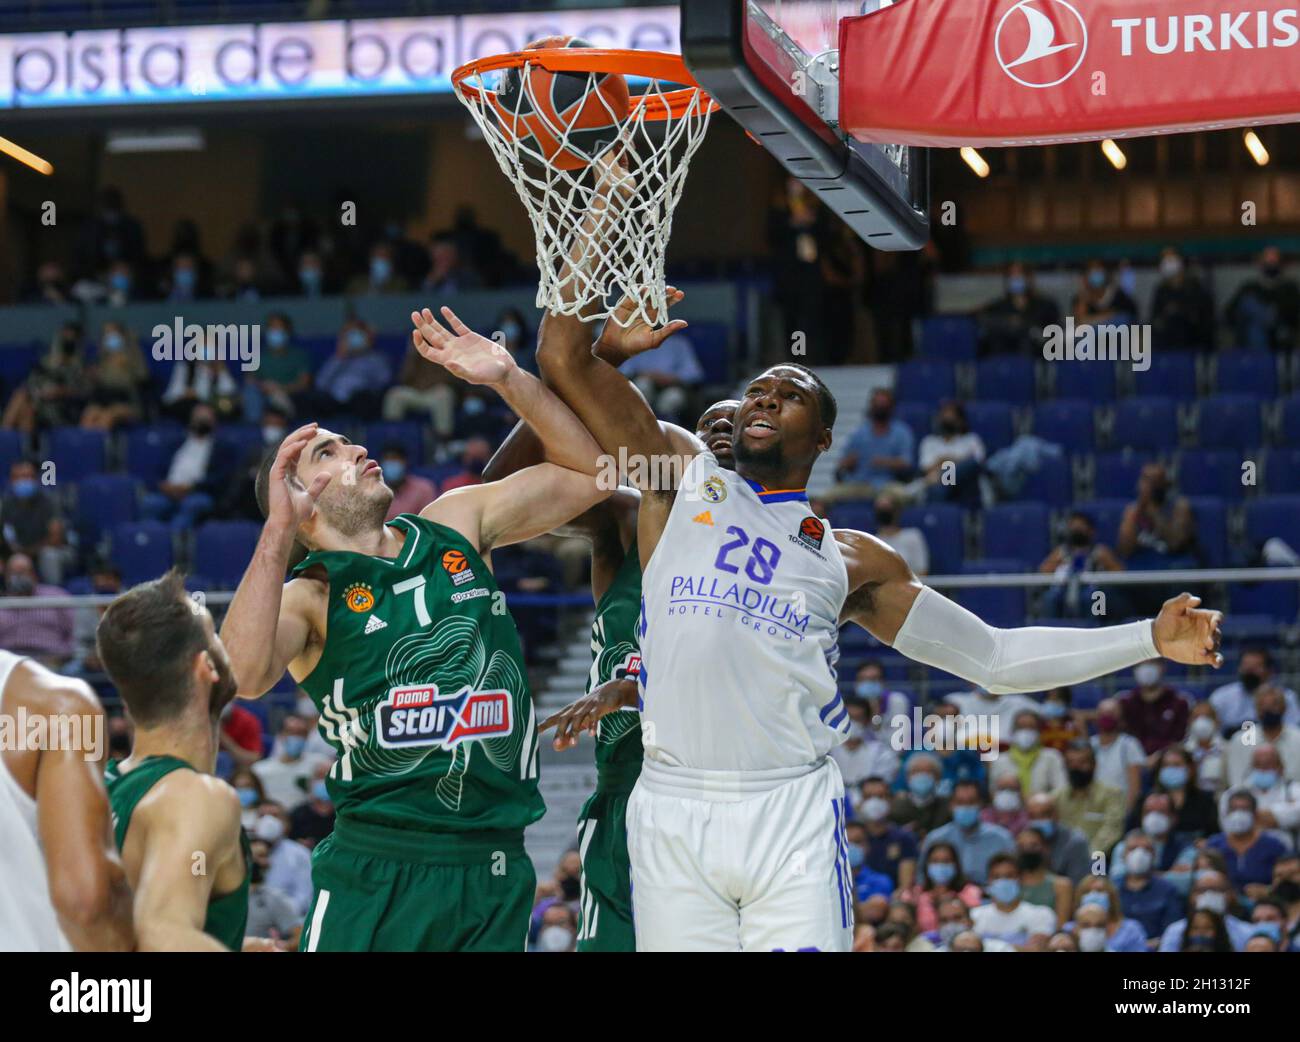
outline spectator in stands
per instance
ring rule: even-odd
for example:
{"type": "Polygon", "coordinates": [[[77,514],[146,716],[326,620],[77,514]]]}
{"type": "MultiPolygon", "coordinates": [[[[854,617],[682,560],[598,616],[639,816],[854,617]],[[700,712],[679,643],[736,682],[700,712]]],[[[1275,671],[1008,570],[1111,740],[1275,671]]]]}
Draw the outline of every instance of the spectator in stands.
{"type": "Polygon", "coordinates": [[[298,295],[314,299],[333,292],[336,288],[331,280],[328,280],[320,254],[312,249],[305,250],[299,255],[296,265],[293,269],[295,277],[295,288],[298,295]]]}
{"type": "Polygon", "coordinates": [[[85,362],[80,323],[67,321],[55,334],[48,351],[42,356],[10,398],[0,424],[4,429],[15,429],[31,434],[51,427],[75,424],[79,419],[85,399],[85,362]]]}
{"type": "Polygon", "coordinates": [[[1226,795],[1225,801],[1227,809],[1222,818],[1223,832],[1210,836],[1205,846],[1224,855],[1229,880],[1234,888],[1253,901],[1266,895],[1271,886],[1276,861],[1289,851],[1288,844],[1276,835],[1262,829],[1257,810],[1257,801],[1250,791],[1239,788],[1226,795]]]}
{"type": "Polygon", "coordinates": [[[659,416],[672,422],[680,422],[690,406],[692,397],[705,377],[690,339],[680,331],[671,335],[657,348],[635,355],[622,364],[621,370],[638,388],[659,416]]]}
{"type": "Polygon", "coordinates": [[[1284,914],[1284,933],[1291,941],[1292,951],[1300,942],[1300,853],[1289,852],[1275,862],[1272,898],[1282,907],[1284,914]]]}
{"type": "Polygon", "coordinates": [[[955,692],[945,696],[943,701],[954,706],[961,715],[978,719],[985,722],[985,730],[992,732],[1000,742],[1006,742],[1014,729],[1014,723],[1018,715],[1023,711],[1037,712],[1038,704],[1027,696],[1016,694],[997,694],[978,688],[967,692],[955,692]]]}
{"type": "Polygon", "coordinates": [[[170,269],[160,288],[162,298],[172,304],[183,304],[202,299],[209,299],[212,295],[212,286],[201,269],[198,257],[186,250],[173,255],[170,269]]]}
{"type": "Polygon", "coordinates": [[[1256,747],[1250,758],[1251,770],[1239,784],[1226,790],[1219,802],[1220,820],[1225,820],[1233,796],[1240,792],[1249,793],[1256,802],[1258,822],[1261,828],[1272,830],[1294,844],[1300,835],[1300,782],[1285,776],[1283,769],[1283,760],[1275,746],[1266,743],[1256,747]]]}
{"type": "Polygon", "coordinates": [[[975,931],[982,938],[990,937],[1002,940],[1022,951],[1037,945],[1045,945],[1047,938],[1055,931],[1057,917],[1052,908],[1030,903],[1023,898],[1022,874],[1015,856],[1010,853],[999,853],[990,858],[988,864],[988,881],[984,889],[990,901],[973,909],[971,915],[975,931]]]}
{"type": "MultiPolygon", "coordinates": [[[[1150,839],[1154,858],[1150,868],[1169,881],[1183,894],[1188,891],[1197,851],[1195,844],[1188,834],[1174,832],[1173,804],[1167,793],[1150,792],[1143,801],[1139,830],[1150,839]]],[[[1127,871],[1128,840],[1124,838],[1112,850],[1110,874],[1117,883],[1122,880],[1127,871]]],[[[1144,862],[1145,858],[1138,858],[1138,862],[1144,862]]]]}
{"type": "Polygon", "coordinates": [[[74,560],[74,550],[68,543],[66,525],[57,499],[41,480],[35,460],[19,459],[10,464],[8,486],[0,500],[0,532],[9,551],[20,551],[34,560],[43,580],[57,586],[74,560]]]}
{"type": "Polygon", "coordinates": [[[993,762],[989,771],[991,785],[996,785],[998,780],[1009,775],[1017,776],[1023,793],[1031,795],[1056,791],[1068,782],[1063,757],[1056,750],[1044,747],[1041,742],[1042,722],[1036,708],[1018,711],[1014,716],[1010,750],[998,756],[993,762]]]}
{"type": "MultiPolygon", "coordinates": [[[[1109,546],[1097,541],[1095,523],[1091,515],[1079,510],[1069,512],[1063,539],[1040,564],[1038,572],[1055,575],[1056,582],[1044,592],[1043,612],[1050,617],[1075,619],[1098,617],[1097,606],[1104,603],[1095,596],[1099,588],[1090,584],[1086,585],[1078,578],[1083,572],[1122,571],[1125,567],[1109,546]]],[[[1102,617],[1110,615],[1121,618],[1125,613],[1115,605],[1111,605],[1117,610],[1100,612],[1102,617]]],[[[1107,590],[1106,598],[1119,598],[1119,590],[1107,590]]]]}
{"type": "Polygon", "coordinates": [[[889,877],[894,889],[909,889],[915,881],[918,846],[914,833],[891,823],[889,819],[890,804],[888,779],[872,775],[861,782],[861,799],[857,808],[863,819],[865,849],[867,853],[866,864],[876,871],[889,877]]]}
{"type": "Polygon", "coordinates": [[[72,294],[81,303],[87,305],[103,304],[111,308],[120,308],[144,298],[134,266],[126,261],[120,260],[112,263],[96,277],[80,279],[73,287],[72,294]]]}
{"type": "Polygon", "coordinates": [[[383,448],[380,462],[384,481],[395,493],[388,511],[387,520],[391,519],[402,513],[418,513],[436,499],[437,492],[432,483],[426,478],[410,473],[408,456],[404,447],[399,442],[388,442],[383,448]]]}
{"type": "Polygon", "coordinates": [[[1172,245],[1162,251],[1159,267],[1160,278],[1153,295],[1151,321],[1154,347],[1159,348],[1208,350],[1214,348],[1216,324],[1212,297],[1198,275],[1188,271],[1182,254],[1172,245]]]}
{"type": "Polygon", "coordinates": [[[1148,952],[1146,933],[1141,923],[1123,915],[1119,891],[1105,876],[1090,876],[1080,884],[1074,899],[1072,922],[1066,926],[1078,939],[1080,952],[1148,952]]]}
{"type": "Polygon", "coordinates": [[[1085,268],[1073,306],[1074,319],[1077,326],[1094,325],[1128,324],[1138,322],[1138,306],[1131,294],[1122,287],[1118,278],[1110,276],[1104,263],[1099,260],[1092,260],[1085,268]]]}
{"type": "Polygon", "coordinates": [[[1084,877],[1091,869],[1092,852],[1087,835],[1080,829],[1062,822],[1058,799],[1054,794],[1038,794],[1029,797],[1026,804],[1029,815],[1028,827],[1036,830],[1044,837],[1048,868],[1053,872],[1076,882],[1084,877]]]}
{"type": "Polygon", "coordinates": [[[846,855],[853,878],[853,888],[857,902],[866,902],[875,897],[887,899],[893,893],[894,883],[890,876],[876,870],[867,864],[866,832],[863,823],[858,821],[848,821],[845,826],[846,855]]]}
{"type": "Polygon", "coordinates": [[[218,295],[223,299],[241,303],[256,303],[261,300],[266,286],[258,272],[257,264],[254,258],[249,256],[239,256],[234,259],[228,278],[220,285],[218,295]]]}
{"type": "Polygon", "coordinates": [[[918,751],[908,758],[904,767],[905,788],[895,795],[889,816],[894,823],[909,828],[919,836],[924,836],[952,819],[948,800],[937,792],[943,766],[936,756],[928,752],[918,751]]]}
{"type": "Polygon", "coordinates": [[[222,712],[220,719],[219,745],[222,752],[226,753],[234,765],[234,769],[249,767],[264,756],[262,724],[256,714],[232,701],[222,712]]]}
{"type": "Polygon", "coordinates": [[[395,267],[393,246],[388,241],[381,241],[374,244],[370,251],[369,264],[367,274],[354,277],[348,285],[346,292],[352,296],[408,293],[409,286],[395,267]]]}
{"type": "Polygon", "coordinates": [[[241,824],[246,829],[251,829],[255,826],[258,813],[257,809],[266,799],[260,783],[249,765],[241,765],[233,768],[228,779],[229,784],[234,788],[241,805],[241,824]]]}
{"type": "Polygon", "coordinates": [[[248,907],[245,935],[252,938],[266,938],[284,943],[275,950],[295,950],[304,920],[287,895],[265,882],[271,867],[271,846],[264,841],[255,839],[250,842],[251,861],[249,878],[248,907]]]}
{"type": "Polygon", "coordinates": [[[1133,673],[1136,687],[1121,694],[1118,699],[1123,731],[1138,739],[1149,759],[1168,746],[1182,741],[1186,735],[1190,711],[1190,697],[1164,681],[1164,665],[1162,659],[1153,659],[1135,666],[1133,673]]]}
{"type": "Polygon", "coordinates": [[[1256,901],[1251,912],[1252,934],[1243,951],[1294,951],[1286,932],[1286,909],[1284,904],[1271,894],[1256,901]],[[1272,947],[1266,948],[1255,945],[1262,937],[1272,941],[1272,947]]]}
{"type": "Polygon", "coordinates": [[[1217,688],[1208,696],[1217,718],[1222,734],[1227,735],[1237,731],[1246,721],[1257,721],[1255,696],[1260,689],[1277,686],[1282,690],[1285,704],[1284,717],[1286,723],[1300,726],[1300,705],[1295,691],[1278,684],[1275,678],[1275,666],[1271,652],[1263,646],[1249,646],[1242,649],[1239,660],[1237,680],[1217,688]]]}
{"type": "Polygon", "coordinates": [[[918,928],[924,931],[942,930],[943,907],[949,900],[957,900],[965,910],[977,906],[983,898],[979,886],[967,880],[962,872],[956,847],[946,842],[937,842],[930,847],[921,865],[915,882],[911,886],[899,888],[899,898],[912,904],[916,908],[918,928]]]}
{"type": "Polygon", "coordinates": [[[39,598],[65,596],[67,592],[60,587],[39,582],[32,559],[22,552],[11,554],[4,566],[4,596],[31,599],[32,608],[0,608],[0,647],[17,655],[31,657],[57,672],[75,653],[75,616],[72,607],[39,607],[39,598]]]}
{"type": "Polygon", "coordinates": [[[454,432],[457,399],[455,379],[445,367],[430,363],[412,344],[408,348],[403,360],[397,383],[388,389],[383,398],[382,413],[385,421],[399,421],[408,417],[412,412],[425,414],[431,421],[436,434],[442,439],[450,438],[454,432]]]}
{"type": "MultiPolygon", "coordinates": [[[[64,670],[69,674],[94,682],[106,678],[104,667],[99,657],[96,636],[97,625],[107,605],[77,607],[74,622],[76,646],[75,658],[64,670]]],[[[121,575],[117,568],[103,558],[95,557],[89,567],[90,591],[92,595],[114,597],[122,591],[121,575]]]]}
{"type": "Polygon", "coordinates": [[[1173,922],[1161,935],[1158,951],[1167,952],[1184,950],[1219,951],[1241,950],[1250,936],[1250,924],[1234,914],[1235,904],[1228,879],[1225,873],[1213,870],[1202,870],[1197,873],[1185,910],[1186,917],[1173,922]],[[1193,942],[1190,949],[1184,942],[1193,942]]]}
{"type": "Polygon", "coordinates": [[[1085,836],[1088,850],[1107,852],[1121,836],[1125,818],[1125,801],[1123,792],[1100,781],[1096,776],[1096,756],[1091,745],[1083,740],[1068,747],[1065,753],[1068,784],[1053,794],[1058,824],[1078,830],[1085,836]]]}
{"type": "Polygon", "coordinates": [[[327,778],[333,762],[317,762],[313,770],[308,798],[290,811],[290,838],[312,848],[332,832],[335,820],[335,810],[328,791],[327,778]]]}
{"type": "Polygon", "coordinates": [[[497,287],[511,279],[518,264],[516,258],[503,248],[499,235],[494,231],[479,224],[474,209],[469,206],[461,206],[456,209],[451,229],[443,234],[450,235],[457,246],[464,265],[474,275],[476,282],[491,287],[497,287]]]}
{"type": "Polygon", "coordinates": [[[274,406],[282,416],[291,416],[294,410],[293,398],[311,387],[311,360],[306,350],[294,342],[294,330],[290,317],[280,311],[269,315],[265,323],[265,349],[261,355],[258,369],[245,374],[242,402],[243,416],[249,422],[261,422],[263,411],[269,404],[274,406]]]}
{"type": "Polygon", "coordinates": [[[1131,811],[1140,795],[1142,772],[1147,763],[1147,752],[1140,740],[1124,730],[1124,709],[1119,699],[1111,696],[1098,703],[1096,720],[1097,734],[1090,739],[1097,761],[1097,778],[1101,782],[1124,793],[1126,812],[1131,811]]]}
{"type": "Polygon", "coordinates": [[[1044,328],[1060,322],[1060,309],[1052,299],[1036,292],[1032,270],[1021,261],[1013,261],[1006,270],[1004,294],[984,307],[979,314],[984,351],[988,354],[1013,354],[1040,357],[1044,344],[1044,328]]]}
{"type": "Polygon", "coordinates": [[[116,261],[124,261],[133,265],[141,263],[145,258],[145,240],[141,223],[125,211],[122,194],[116,187],[108,186],[100,193],[98,211],[82,225],[78,235],[77,252],[78,266],[83,273],[97,272],[116,261]]]}
{"type": "Polygon", "coordinates": [[[886,683],[883,665],[877,659],[867,659],[859,668],[854,679],[854,696],[868,707],[866,715],[883,742],[888,742],[890,749],[908,748],[910,743],[896,741],[894,737],[897,733],[910,734],[911,721],[908,717],[912,705],[911,700],[906,694],[889,688],[886,683]]]}
{"type": "Polygon", "coordinates": [[[1209,701],[1193,704],[1190,716],[1187,737],[1183,745],[1195,763],[1198,787],[1216,796],[1226,786],[1226,746],[1213,705],[1209,701]]]}
{"type": "Polygon", "coordinates": [[[981,896],[977,887],[975,901],[969,905],[954,897],[945,898],[938,906],[938,927],[933,938],[938,944],[936,951],[965,952],[1015,952],[1015,948],[1006,942],[992,937],[982,940],[975,931],[970,909],[978,905],[981,896]]]}
{"type": "Polygon", "coordinates": [[[1297,331],[1300,327],[1300,285],[1284,274],[1284,260],[1281,252],[1276,246],[1268,246],[1259,255],[1257,275],[1243,284],[1232,297],[1226,309],[1226,319],[1234,331],[1237,347],[1289,351],[1296,345],[1297,331]]]}
{"type": "Polygon", "coordinates": [[[188,423],[195,406],[201,403],[209,405],[221,421],[228,422],[238,418],[241,407],[241,390],[238,382],[226,363],[217,359],[215,341],[210,339],[208,346],[212,358],[192,361],[179,359],[172,362],[171,376],[161,398],[162,412],[182,423],[188,423]]]}
{"type": "Polygon", "coordinates": [[[282,722],[271,757],[257,761],[253,768],[268,798],[278,803],[291,812],[310,798],[309,788],[314,782],[316,772],[322,761],[306,754],[307,723],[295,714],[287,714],[282,722]]]}
{"type": "Polygon", "coordinates": [[[441,231],[431,236],[429,246],[430,267],[422,288],[432,294],[445,296],[479,288],[481,281],[474,269],[464,263],[460,248],[454,235],[441,231]]]}
{"type": "Polygon", "coordinates": [[[901,507],[897,497],[890,493],[882,493],[876,497],[874,505],[875,520],[877,525],[875,535],[898,553],[917,576],[928,576],[930,563],[928,542],[923,531],[915,526],[903,527],[899,524],[901,507]]]}
{"type": "Polygon", "coordinates": [[[1081,951],[1078,939],[1074,934],[1064,931],[1058,931],[1050,937],[1045,949],[1049,952],[1062,952],[1077,953],[1081,951]]]}
{"type": "Polygon", "coordinates": [[[981,820],[996,825],[1005,829],[1014,836],[1029,824],[1029,815],[1026,809],[1019,776],[1014,772],[1007,772],[998,777],[990,778],[990,788],[991,796],[990,805],[981,812],[981,820]]]}
{"type": "Polygon", "coordinates": [[[955,784],[951,798],[952,822],[934,829],[925,838],[921,852],[923,860],[934,843],[945,842],[952,844],[957,851],[964,875],[982,885],[986,879],[990,861],[995,855],[1011,853],[1014,849],[1014,839],[1005,829],[980,821],[981,799],[979,786],[975,782],[964,781],[955,784]]]}
{"type": "Polygon", "coordinates": [[[80,422],[83,428],[110,431],[123,425],[139,422],[143,415],[144,393],[149,381],[149,372],[135,335],[119,322],[110,319],[102,325],[98,354],[89,372],[89,391],[80,422]]]}
{"type": "Polygon", "coordinates": [[[1154,842],[1143,831],[1133,830],[1126,836],[1122,875],[1117,880],[1121,905],[1124,916],[1140,923],[1148,940],[1160,937],[1182,914],[1183,898],[1175,886],[1155,871],[1156,858],[1154,842]]]}
{"type": "Polygon", "coordinates": [[[217,497],[225,488],[235,462],[229,458],[229,451],[216,436],[216,413],[211,405],[201,402],[195,405],[190,413],[186,437],[173,456],[164,480],[158,484],[156,491],[145,493],[141,501],[141,514],[148,520],[169,521],[174,532],[190,530],[213,509],[217,497]]]}
{"type": "Polygon", "coordinates": [[[273,800],[266,800],[259,807],[259,815],[251,837],[265,842],[269,849],[269,867],[263,878],[265,884],[281,891],[292,903],[298,915],[305,915],[310,904],[313,892],[311,881],[311,856],[306,847],[287,838],[287,815],[284,808],[273,800]]]}
{"type": "Polygon", "coordinates": [[[963,405],[956,401],[946,401],[940,407],[937,417],[937,433],[926,435],[921,441],[918,453],[918,467],[922,476],[909,487],[928,502],[955,502],[970,508],[978,507],[981,502],[980,477],[986,454],[982,437],[971,431],[963,405]]]}
{"type": "Polygon", "coordinates": [[[1232,940],[1223,917],[1212,911],[1198,910],[1189,917],[1187,928],[1182,941],[1181,951],[1188,952],[1224,953],[1244,949],[1244,940],[1249,938],[1248,926],[1243,935],[1243,944],[1240,949],[1232,940]]]}
{"type": "Polygon", "coordinates": [[[521,369],[536,375],[538,371],[535,346],[530,337],[524,316],[516,307],[505,308],[498,316],[494,326],[494,339],[498,339],[509,352],[521,369]]]}
{"type": "Polygon", "coordinates": [[[1042,743],[1045,747],[1055,749],[1063,754],[1071,742],[1087,737],[1086,731],[1075,718],[1072,708],[1073,694],[1070,686],[1062,686],[1046,692],[1040,711],[1043,721],[1041,736],[1042,743]]]}
{"type": "Polygon", "coordinates": [[[556,953],[575,951],[577,921],[573,910],[569,905],[562,902],[554,902],[549,905],[542,914],[540,928],[537,934],[536,942],[532,950],[536,952],[549,952],[556,953]]]}
{"type": "Polygon", "coordinates": [[[1051,871],[1046,852],[1047,839],[1037,828],[1026,827],[1016,834],[1017,862],[1021,875],[1022,898],[1028,903],[1051,908],[1056,914],[1057,926],[1062,926],[1068,921],[1072,907],[1073,886],[1071,880],[1065,876],[1051,871]]]}
{"type": "Polygon", "coordinates": [[[350,319],[341,330],[335,355],[326,362],[317,375],[316,391],[311,398],[311,408],[301,411],[350,412],[366,420],[378,416],[383,396],[391,379],[391,368],[386,356],[374,347],[372,329],[359,319],[350,319]]]}
{"type": "Polygon", "coordinates": [[[445,493],[452,489],[480,483],[483,470],[492,455],[491,443],[485,438],[473,437],[466,441],[459,461],[462,468],[459,472],[453,473],[441,482],[441,492],[445,493]]]}
{"type": "Polygon", "coordinates": [[[25,303],[58,305],[72,303],[67,276],[62,263],[57,260],[48,260],[41,263],[37,269],[34,284],[24,297],[25,303]]]}
{"type": "MultiPolygon", "coordinates": [[[[1175,835],[1202,838],[1219,830],[1218,812],[1213,797],[1196,784],[1194,762],[1181,744],[1173,744],[1166,747],[1155,760],[1155,779],[1150,791],[1166,794],[1170,797],[1174,819],[1173,831],[1175,835]]],[[[1136,810],[1129,818],[1129,827],[1138,825],[1136,810]]]]}
{"type": "MultiPolygon", "coordinates": [[[[1128,568],[1137,570],[1197,568],[1196,548],[1197,534],[1195,517],[1187,498],[1173,493],[1166,468],[1161,463],[1150,463],[1142,468],[1137,487],[1137,498],[1125,508],[1119,528],[1117,550],[1128,568]]],[[[1142,614],[1157,614],[1166,593],[1160,587],[1149,587],[1141,591],[1145,596],[1133,595],[1134,608],[1142,614]]]]}
{"type": "Polygon", "coordinates": [[[828,503],[844,500],[868,498],[883,490],[886,485],[907,479],[915,467],[915,436],[907,424],[894,418],[895,402],[893,392],[885,387],[872,390],[866,421],[851,436],[845,453],[836,470],[837,486],[824,495],[828,503]]]}
{"type": "Polygon", "coordinates": [[[1246,722],[1226,744],[1225,753],[1226,782],[1230,787],[1244,784],[1252,768],[1251,763],[1252,755],[1265,744],[1273,746],[1285,767],[1282,776],[1294,781],[1300,781],[1300,728],[1285,722],[1285,702],[1283,692],[1275,685],[1258,688],[1255,694],[1257,722],[1246,722]]]}
{"type": "MultiPolygon", "coordinates": [[[[287,200],[269,228],[267,240],[270,254],[282,272],[294,272],[303,254],[310,251],[319,257],[321,246],[321,235],[316,220],[305,214],[299,200],[287,200]]],[[[333,212],[337,215],[341,211],[337,209],[333,212]]]]}

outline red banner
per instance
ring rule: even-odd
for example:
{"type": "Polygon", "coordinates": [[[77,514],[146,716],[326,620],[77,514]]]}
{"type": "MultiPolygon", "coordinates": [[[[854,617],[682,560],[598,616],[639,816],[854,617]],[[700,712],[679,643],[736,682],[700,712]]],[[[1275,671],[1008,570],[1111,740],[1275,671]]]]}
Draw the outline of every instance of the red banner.
{"type": "Polygon", "coordinates": [[[863,141],[931,146],[1028,145],[1300,121],[1300,6],[1293,0],[920,0],[902,0],[876,13],[842,20],[840,28],[840,120],[844,129],[863,141]]]}

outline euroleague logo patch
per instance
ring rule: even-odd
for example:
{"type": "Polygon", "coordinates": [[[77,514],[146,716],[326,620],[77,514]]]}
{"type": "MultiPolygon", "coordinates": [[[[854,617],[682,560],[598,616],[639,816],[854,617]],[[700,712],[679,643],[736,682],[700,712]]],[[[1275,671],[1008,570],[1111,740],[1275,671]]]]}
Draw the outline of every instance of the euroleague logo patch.
{"type": "Polygon", "coordinates": [[[346,588],[343,595],[344,601],[349,610],[356,613],[362,613],[370,611],[375,606],[375,598],[371,587],[365,583],[353,583],[346,588]]]}
{"type": "Polygon", "coordinates": [[[442,555],[441,565],[450,577],[454,585],[461,586],[468,582],[474,582],[475,576],[464,553],[457,550],[448,550],[442,555]]]}
{"type": "Polygon", "coordinates": [[[387,700],[376,706],[377,740],[382,748],[395,749],[421,746],[438,746],[450,750],[462,742],[506,736],[513,731],[513,714],[509,693],[504,690],[473,691],[468,685],[449,695],[441,695],[436,684],[396,686],[389,690],[387,700]]]}
{"type": "Polygon", "coordinates": [[[810,515],[801,522],[798,535],[801,541],[815,549],[821,549],[825,532],[825,525],[819,518],[810,515]]]}

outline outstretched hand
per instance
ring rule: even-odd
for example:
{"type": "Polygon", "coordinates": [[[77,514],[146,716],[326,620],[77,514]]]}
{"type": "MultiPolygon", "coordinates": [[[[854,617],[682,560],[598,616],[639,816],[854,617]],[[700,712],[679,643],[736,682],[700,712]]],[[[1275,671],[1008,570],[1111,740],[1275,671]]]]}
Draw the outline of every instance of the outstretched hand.
{"type": "Polygon", "coordinates": [[[557,730],[553,745],[556,750],[561,751],[576,746],[580,735],[586,733],[594,737],[599,720],[620,708],[636,706],[637,702],[637,683],[635,679],[629,678],[605,682],[542,722],[539,728],[539,734],[553,727],[557,730]]]}
{"type": "Polygon", "coordinates": [[[496,384],[505,379],[516,366],[515,361],[505,347],[493,340],[476,333],[463,323],[450,308],[443,306],[440,311],[450,327],[450,331],[439,322],[428,308],[410,315],[415,328],[412,335],[414,346],[424,358],[444,367],[455,376],[471,384],[482,385],[496,384]]]}
{"type": "Polygon", "coordinates": [[[1222,637],[1220,627],[1223,613],[1199,608],[1200,598],[1185,592],[1165,602],[1153,625],[1153,636],[1157,651],[1166,658],[1189,665],[1206,665],[1216,668],[1222,665],[1223,658],[1219,651],[1222,637]]]}
{"type": "MultiPolygon", "coordinates": [[[[637,302],[631,295],[622,298],[605,324],[596,347],[599,356],[616,367],[635,355],[657,348],[670,336],[686,328],[689,323],[679,319],[658,327],[646,322],[638,313],[637,302]]],[[[684,299],[684,293],[675,287],[666,286],[667,307],[670,308],[684,299]]]]}

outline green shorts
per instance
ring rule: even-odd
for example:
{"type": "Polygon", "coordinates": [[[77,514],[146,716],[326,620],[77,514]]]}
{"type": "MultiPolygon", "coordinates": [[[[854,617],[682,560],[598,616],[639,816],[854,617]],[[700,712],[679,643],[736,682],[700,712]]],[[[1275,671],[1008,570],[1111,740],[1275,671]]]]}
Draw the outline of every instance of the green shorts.
{"type": "Polygon", "coordinates": [[[640,770],[638,763],[600,765],[597,789],[583,807],[578,824],[579,848],[583,866],[577,948],[578,952],[632,952],[636,950],[631,897],[631,871],[627,848],[626,814],[628,799],[640,770]]]}
{"type": "Polygon", "coordinates": [[[536,884],[534,867],[525,852],[522,832],[422,833],[339,818],[332,834],[315,847],[312,862],[314,895],[299,945],[301,951],[525,951],[536,884]]]}

